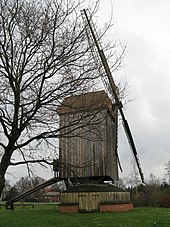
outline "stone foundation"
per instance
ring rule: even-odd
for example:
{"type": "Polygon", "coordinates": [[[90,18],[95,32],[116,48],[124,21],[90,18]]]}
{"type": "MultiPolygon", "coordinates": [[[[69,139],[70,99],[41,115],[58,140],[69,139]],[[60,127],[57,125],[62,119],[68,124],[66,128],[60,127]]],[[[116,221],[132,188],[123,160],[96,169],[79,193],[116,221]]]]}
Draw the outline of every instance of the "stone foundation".
{"type": "Polygon", "coordinates": [[[62,213],[78,213],[79,211],[79,206],[77,205],[60,205],[59,208],[59,212],[62,213]]]}
{"type": "MultiPolygon", "coordinates": [[[[132,203],[130,204],[100,204],[99,207],[99,212],[124,212],[129,211],[133,209],[133,205],[132,203]]],[[[77,205],[60,205],[59,208],[59,212],[62,213],[76,213],[81,212],[83,211],[79,210],[79,206],[77,205]]]]}
{"type": "Polygon", "coordinates": [[[133,205],[132,203],[130,204],[111,204],[107,205],[103,204],[100,205],[100,212],[122,212],[129,211],[133,209],[133,205]]]}

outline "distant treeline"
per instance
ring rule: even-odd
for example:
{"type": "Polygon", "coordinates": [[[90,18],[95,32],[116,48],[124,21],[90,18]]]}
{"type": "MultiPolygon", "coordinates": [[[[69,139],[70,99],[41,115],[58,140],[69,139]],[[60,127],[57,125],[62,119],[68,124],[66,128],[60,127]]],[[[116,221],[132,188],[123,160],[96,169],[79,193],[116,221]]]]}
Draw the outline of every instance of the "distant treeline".
{"type": "Polygon", "coordinates": [[[145,206],[164,207],[170,207],[170,185],[169,185],[166,183],[160,185],[154,184],[139,185],[136,187],[129,187],[128,189],[131,193],[132,200],[134,204],[134,206],[147,207],[145,206]]]}

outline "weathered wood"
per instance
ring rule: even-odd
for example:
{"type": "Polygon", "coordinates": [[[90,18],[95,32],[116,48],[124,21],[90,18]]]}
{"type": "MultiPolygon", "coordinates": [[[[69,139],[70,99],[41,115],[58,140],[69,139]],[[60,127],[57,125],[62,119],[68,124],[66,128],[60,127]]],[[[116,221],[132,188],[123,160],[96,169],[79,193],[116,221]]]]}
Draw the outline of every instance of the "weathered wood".
{"type": "Polygon", "coordinates": [[[117,134],[117,110],[113,108],[111,101],[105,92],[101,91],[102,92],[89,93],[85,95],[76,96],[68,98],[61,104],[57,111],[60,117],[60,125],[61,131],[59,145],[59,157],[61,165],[59,176],[63,178],[76,177],[103,176],[108,176],[115,180],[119,179],[118,178],[117,157],[116,156],[117,142],[116,138],[117,134]],[[108,113],[112,112],[112,114],[108,113]]]}

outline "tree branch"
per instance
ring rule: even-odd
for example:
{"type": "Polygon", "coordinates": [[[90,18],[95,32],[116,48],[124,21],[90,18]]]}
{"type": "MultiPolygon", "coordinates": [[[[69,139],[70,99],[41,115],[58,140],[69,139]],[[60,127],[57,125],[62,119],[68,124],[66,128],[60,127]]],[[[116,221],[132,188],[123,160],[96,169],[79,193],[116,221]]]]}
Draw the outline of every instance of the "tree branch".
{"type": "Polygon", "coordinates": [[[46,160],[40,159],[36,159],[38,160],[30,160],[22,161],[14,163],[15,162],[10,162],[10,164],[8,165],[14,166],[26,164],[33,163],[31,164],[36,163],[44,163],[49,165],[53,165],[53,162],[50,162],[46,160]]]}

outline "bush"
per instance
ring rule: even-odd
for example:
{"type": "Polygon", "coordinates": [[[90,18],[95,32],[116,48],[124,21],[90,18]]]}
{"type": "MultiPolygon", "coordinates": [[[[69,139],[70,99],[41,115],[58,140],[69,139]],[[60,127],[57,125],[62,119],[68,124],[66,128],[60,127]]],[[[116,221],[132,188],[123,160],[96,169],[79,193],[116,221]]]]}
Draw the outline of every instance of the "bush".
{"type": "Polygon", "coordinates": [[[162,199],[160,203],[161,207],[163,207],[170,208],[170,195],[165,195],[162,199]]]}

